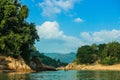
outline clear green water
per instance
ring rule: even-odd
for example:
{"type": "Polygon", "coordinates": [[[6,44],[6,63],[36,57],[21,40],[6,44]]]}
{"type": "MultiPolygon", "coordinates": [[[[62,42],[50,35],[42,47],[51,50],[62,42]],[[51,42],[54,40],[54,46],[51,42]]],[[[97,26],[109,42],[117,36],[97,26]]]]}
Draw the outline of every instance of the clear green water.
{"type": "Polygon", "coordinates": [[[77,70],[64,71],[60,70],[62,71],[48,71],[33,73],[26,74],[10,73],[0,73],[0,80],[120,80],[120,71],[75,71],[77,70]]]}

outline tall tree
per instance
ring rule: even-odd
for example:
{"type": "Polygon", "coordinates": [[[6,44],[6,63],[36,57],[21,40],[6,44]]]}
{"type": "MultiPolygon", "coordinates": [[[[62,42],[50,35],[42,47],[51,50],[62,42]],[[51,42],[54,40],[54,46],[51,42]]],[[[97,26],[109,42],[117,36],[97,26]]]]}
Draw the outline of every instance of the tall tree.
{"type": "Polygon", "coordinates": [[[35,25],[33,23],[29,23],[24,20],[28,17],[28,15],[29,11],[26,5],[22,5],[19,0],[0,0],[0,44],[1,42],[0,47],[0,54],[5,55],[12,56],[16,57],[20,55],[29,55],[31,49],[31,45],[32,47],[33,45],[35,41],[35,40],[39,40],[39,37],[38,37],[36,29],[35,30],[35,25]]]}

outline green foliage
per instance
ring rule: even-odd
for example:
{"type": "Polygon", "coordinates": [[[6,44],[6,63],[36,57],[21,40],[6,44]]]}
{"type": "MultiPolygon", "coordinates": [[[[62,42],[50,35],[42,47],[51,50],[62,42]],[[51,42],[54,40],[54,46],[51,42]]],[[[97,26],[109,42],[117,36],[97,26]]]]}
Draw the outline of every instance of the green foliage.
{"type": "Polygon", "coordinates": [[[39,40],[39,38],[37,34],[37,32],[35,28],[35,25],[33,23],[29,23],[24,20],[28,17],[28,15],[29,11],[26,5],[21,5],[19,0],[0,0],[0,44],[1,42],[0,47],[0,54],[10,56],[17,56],[21,55],[24,56],[28,55],[28,57],[31,49],[31,45],[32,47],[33,45],[35,41],[35,40],[39,40]]]}
{"type": "Polygon", "coordinates": [[[76,61],[77,63],[81,63],[88,64],[89,63],[90,64],[95,62],[98,61],[102,64],[108,65],[112,65],[115,64],[120,63],[120,43],[118,42],[111,42],[107,44],[100,44],[98,45],[94,44],[90,46],[87,45],[85,46],[80,47],[77,52],[77,56],[76,61]]]}
{"type": "Polygon", "coordinates": [[[107,44],[99,44],[98,47],[98,58],[100,59],[102,51],[103,51],[106,45],[107,44]]]}
{"type": "Polygon", "coordinates": [[[86,64],[90,64],[95,62],[97,60],[97,56],[96,49],[95,49],[90,46],[86,45],[81,47],[80,47],[77,52],[77,59],[78,63],[86,64]]]}
{"type": "Polygon", "coordinates": [[[101,60],[100,60],[102,64],[107,64],[111,65],[117,63],[119,63],[120,61],[120,44],[117,42],[110,42],[112,43],[108,43],[103,51],[102,50],[101,56],[101,60]]]}
{"type": "Polygon", "coordinates": [[[100,60],[102,61],[100,63],[108,65],[112,65],[116,63],[118,63],[118,59],[114,57],[106,57],[100,60]]]}

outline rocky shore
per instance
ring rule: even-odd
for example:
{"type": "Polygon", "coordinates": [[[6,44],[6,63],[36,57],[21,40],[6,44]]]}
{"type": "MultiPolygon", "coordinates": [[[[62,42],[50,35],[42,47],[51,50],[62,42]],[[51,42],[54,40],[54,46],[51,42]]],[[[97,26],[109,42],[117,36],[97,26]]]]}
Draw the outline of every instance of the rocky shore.
{"type": "Polygon", "coordinates": [[[44,71],[56,71],[56,69],[50,66],[45,66],[44,63],[43,65],[41,61],[36,58],[34,58],[31,62],[30,60],[30,64],[26,64],[22,57],[20,57],[16,59],[11,57],[1,56],[0,57],[0,72],[29,72],[44,71]]]}
{"type": "Polygon", "coordinates": [[[69,64],[65,67],[60,67],[56,69],[61,70],[120,70],[120,64],[112,65],[107,65],[95,64],[89,65],[81,64],[77,65],[76,63],[71,63],[69,64]]]}

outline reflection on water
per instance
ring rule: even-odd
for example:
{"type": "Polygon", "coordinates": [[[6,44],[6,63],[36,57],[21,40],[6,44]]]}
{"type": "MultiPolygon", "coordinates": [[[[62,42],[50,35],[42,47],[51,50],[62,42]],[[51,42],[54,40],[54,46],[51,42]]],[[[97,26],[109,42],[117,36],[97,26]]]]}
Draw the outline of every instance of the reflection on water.
{"type": "Polygon", "coordinates": [[[0,80],[30,80],[30,79],[28,74],[20,73],[0,73],[0,80]]]}
{"type": "Polygon", "coordinates": [[[77,71],[77,75],[76,75],[78,80],[120,80],[120,71],[77,71]]]}
{"type": "Polygon", "coordinates": [[[30,74],[26,73],[27,74],[19,73],[0,73],[0,80],[120,80],[120,71],[75,71],[77,70],[64,71],[60,70],[62,71],[48,71],[44,72],[43,70],[43,72],[33,73],[28,73],[30,74]]]}

